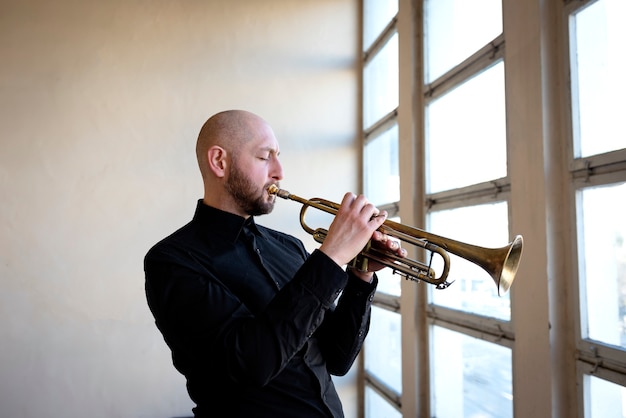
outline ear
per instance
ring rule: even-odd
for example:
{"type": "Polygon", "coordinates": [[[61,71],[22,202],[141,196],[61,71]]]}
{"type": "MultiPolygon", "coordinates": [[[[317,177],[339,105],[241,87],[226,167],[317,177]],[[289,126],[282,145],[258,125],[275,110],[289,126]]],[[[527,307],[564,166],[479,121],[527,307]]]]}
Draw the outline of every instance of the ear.
{"type": "Polygon", "coordinates": [[[208,165],[210,169],[215,175],[217,177],[221,178],[225,176],[227,164],[227,154],[226,150],[219,146],[215,145],[207,149],[207,155],[208,165]]]}

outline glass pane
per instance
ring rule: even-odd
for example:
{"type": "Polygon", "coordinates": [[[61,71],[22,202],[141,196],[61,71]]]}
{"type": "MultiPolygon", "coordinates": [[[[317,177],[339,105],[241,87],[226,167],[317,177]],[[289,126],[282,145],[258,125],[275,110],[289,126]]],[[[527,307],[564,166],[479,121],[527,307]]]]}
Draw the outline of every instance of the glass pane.
{"type": "Polygon", "coordinates": [[[622,0],[599,0],[577,13],[573,18],[574,30],[572,37],[572,73],[573,111],[575,146],[575,158],[626,148],[626,135],[623,128],[623,101],[626,96],[626,85],[623,81],[624,72],[626,67],[626,56],[623,52],[626,48],[626,26],[622,23],[626,12],[626,2],[622,0]]]}
{"type": "Polygon", "coordinates": [[[486,45],[502,33],[502,15],[501,0],[425,0],[424,5],[425,60],[426,64],[425,73],[426,83],[430,83],[486,45]]]}
{"type": "Polygon", "coordinates": [[[615,185],[583,189],[579,194],[578,208],[579,212],[579,273],[581,277],[582,331],[583,337],[626,348],[626,216],[626,182],[615,185]]]}
{"type": "Polygon", "coordinates": [[[394,125],[393,127],[367,143],[364,152],[364,178],[365,194],[372,203],[376,205],[395,202],[399,200],[400,193],[399,188],[398,126],[394,125]]]}
{"type": "Polygon", "coordinates": [[[379,418],[383,417],[388,418],[402,418],[402,415],[390,404],[374,390],[370,387],[366,387],[365,392],[365,416],[368,418],[379,418]]]}
{"type": "Polygon", "coordinates": [[[402,392],[401,373],[401,319],[399,314],[372,305],[371,323],[368,335],[365,340],[364,347],[365,369],[398,393],[402,392]]]}
{"type": "Polygon", "coordinates": [[[369,127],[384,116],[394,110],[398,105],[398,82],[399,74],[398,51],[398,37],[396,32],[392,37],[378,54],[369,62],[365,66],[363,75],[364,79],[364,83],[363,87],[364,91],[364,109],[363,116],[365,129],[369,127]]]}
{"type": "Polygon", "coordinates": [[[504,418],[513,416],[511,349],[481,340],[440,327],[431,327],[433,337],[431,350],[432,372],[431,376],[432,386],[432,403],[434,412],[431,416],[442,417],[457,417],[504,418]]]}
{"type": "MultiPolygon", "coordinates": [[[[384,268],[376,273],[378,278],[378,285],[376,290],[377,294],[379,292],[394,296],[401,296],[401,276],[397,274],[393,274],[393,270],[390,268],[384,268]]],[[[389,219],[395,222],[400,222],[400,218],[394,217],[389,219]]]]}
{"type": "MultiPolygon", "coordinates": [[[[432,303],[442,306],[504,320],[510,320],[510,304],[509,293],[498,296],[497,287],[489,274],[479,266],[457,256],[451,254],[448,281],[455,281],[446,289],[442,290],[432,289],[432,303]]],[[[508,215],[507,204],[503,202],[480,205],[429,213],[428,218],[429,231],[442,236],[482,247],[497,248],[505,246],[508,242],[508,215]]],[[[441,271],[441,258],[436,256],[433,260],[433,266],[439,275],[441,271]]]]}
{"type": "Polygon", "coordinates": [[[379,280],[376,292],[380,292],[394,296],[401,296],[401,276],[397,274],[393,274],[392,269],[386,268],[381,270],[376,273],[379,280]]]}
{"type": "Polygon", "coordinates": [[[585,418],[626,418],[626,388],[611,382],[592,376],[584,375],[585,397],[585,418]]]}
{"type": "Polygon", "coordinates": [[[505,177],[507,173],[506,152],[506,131],[504,81],[504,64],[500,62],[433,102],[426,108],[427,126],[427,192],[433,193],[505,177]]]}
{"type": "Polygon", "coordinates": [[[364,33],[363,46],[363,51],[370,47],[373,42],[398,12],[398,0],[365,0],[363,3],[363,29],[364,33]]]}

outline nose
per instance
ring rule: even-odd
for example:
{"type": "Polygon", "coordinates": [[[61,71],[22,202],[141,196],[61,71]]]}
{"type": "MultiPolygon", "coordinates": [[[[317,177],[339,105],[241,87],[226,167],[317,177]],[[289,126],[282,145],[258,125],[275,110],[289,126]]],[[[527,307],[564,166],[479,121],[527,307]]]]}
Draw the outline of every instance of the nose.
{"type": "Polygon", "coordinates": [[[283,179],[283,169],[281,164],[278,158],[273,158],[272,161],[273,163],[271,168],[270,175],[271,176],[273,180],[279,181],[283,179]]]}

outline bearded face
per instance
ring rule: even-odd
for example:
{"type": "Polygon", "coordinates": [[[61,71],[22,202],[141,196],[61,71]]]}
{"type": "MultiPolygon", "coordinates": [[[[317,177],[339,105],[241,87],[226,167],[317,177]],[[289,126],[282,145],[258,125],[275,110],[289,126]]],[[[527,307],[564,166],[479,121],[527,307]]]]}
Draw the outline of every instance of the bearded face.
{"type": "Polygon", "coordinates": [[[233,164],[231,164],[228,177],[225,183],[226,190],[232,197],[239,207],[246,213],[251,216],[256,216],[270,213],[274,209],[275,197],[267,194],[267,188],[270,184],[266,184],[261,188],[256,185],[245,173],[239,166],[237,159],[233,159],[233,164]]]}

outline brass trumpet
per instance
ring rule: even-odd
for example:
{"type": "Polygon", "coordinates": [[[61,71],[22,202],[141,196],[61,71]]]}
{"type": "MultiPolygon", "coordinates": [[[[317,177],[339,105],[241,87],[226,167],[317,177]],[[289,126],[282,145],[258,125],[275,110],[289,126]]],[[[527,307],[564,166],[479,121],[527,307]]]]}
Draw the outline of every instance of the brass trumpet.
{"type": "MultiPolygon", "coordinates": [[[[422,281],[435,285],[437,289],[445,289],[452,283],[447,281],[450,265],[449,252],[467,260],[483,268],[493,279],[497,287],[499,295],[506,293],[511,286],[518,268],[521,258],[523,246],[523,239],[521,235],[517,235],[508,245],[500,248],[485,248],[457,241],[430,233],[417,228],[398,223],[387,219],[379,229],[383,233],[396,238],[404,242],[423,248],[431,253],[429,264],[416,260],[399,257],[394,254],[380,250],[368,244],[359,256],[367,260],[374,260],[392,269],[394,273],[415,281],[422,281]],[[444,264],[442,273],[437,277],[436,273],[431,266],[432,259],[434,254],[441,256],[444,264]]],[[[286,199],[301,203],[300,222],[304,230],[313,236],[317,242],[323,243],[328,231],[322,228],[312,229],[305,223],[305,213],[310,206],[333,215],[337,213],[341,205],[324,199],[317,198],[305,199],[279,188],[275,185],[270,185],[267,193],[286,199]]]]}

